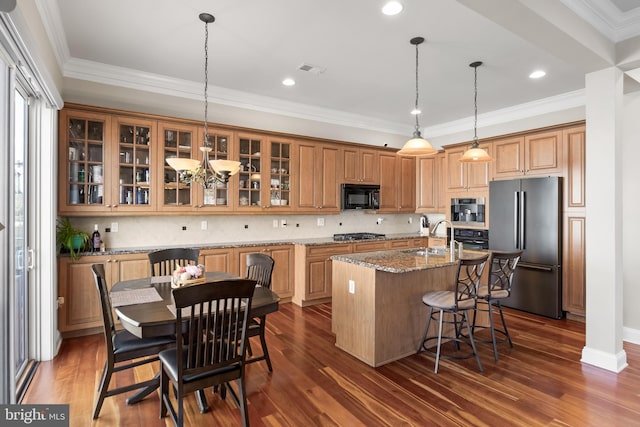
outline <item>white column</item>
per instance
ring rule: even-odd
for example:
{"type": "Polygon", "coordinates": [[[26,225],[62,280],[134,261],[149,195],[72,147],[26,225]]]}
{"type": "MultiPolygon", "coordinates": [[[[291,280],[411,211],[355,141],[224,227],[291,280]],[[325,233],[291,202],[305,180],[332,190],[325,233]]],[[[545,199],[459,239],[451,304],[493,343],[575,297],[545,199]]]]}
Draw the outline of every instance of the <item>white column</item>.
{"type": "Polygon", "coordinates": [[[587,202],[586,273],[586,344],[582,352],[582,362],[597,366],[618,373],[627,366],[626,355],[622,345],[622,298],[623,290],[622,249],[622,135],[621,131],[623,88],[623,73],[618,68],[612,67],[586,75],[586,198],[587,202]]]}

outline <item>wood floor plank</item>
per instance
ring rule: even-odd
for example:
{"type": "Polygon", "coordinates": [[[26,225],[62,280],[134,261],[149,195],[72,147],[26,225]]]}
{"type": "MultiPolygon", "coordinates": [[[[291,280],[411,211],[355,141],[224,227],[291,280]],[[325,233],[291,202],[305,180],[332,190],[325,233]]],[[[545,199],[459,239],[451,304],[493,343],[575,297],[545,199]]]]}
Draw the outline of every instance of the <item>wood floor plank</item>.
{"type": "MultiPolygon", "coordinates": [[[[513,310],[506,309],[506,319],[515,347],[499,344],[500,361],[494,361],[491,344],[477,343],[485,372],[479,372],[475,360],[442,360],[438,375],[433,373],[434,357],[423,352],[377,368],[372,368],[335,347],[335,337],[331,332],[331,303],[303,308],[290,304],[283,304],[278,312],[267,316],[267,339],[274,370],[269,374],[264,361],[247,366],[247,390],[251,425],[255,427],[342,426],[570,426],[638,425],[640,418],[640,346],[624,343],[629,366],[618,375],[580,362],[584,341],[584,324],[575,321],[548,319],[513,310]]],[[[59,354],[54,360],[41,363],[23,399],[23,403],[70,403],[71,426],[171,426],[170,418],[159,419],[159,394],[154,393],[136,405],[126,406],[126,394],[107,398],[97,421],[91,419],[93,403],[104,360],[103,336],[96,335],[65,340],[59,354]]],[[[222,400],[209,389],[206,394],[211,411],[200,414],[193,394],[185,399],[186,425],[240,425],[240,413],[231,399],[222,400]]],[[[115,374],[115,386],[152,377],[158,370],[158,363],[115,374]]],[[[260,351],[259,341],[253,341],[253,350],[260,351]]]]}

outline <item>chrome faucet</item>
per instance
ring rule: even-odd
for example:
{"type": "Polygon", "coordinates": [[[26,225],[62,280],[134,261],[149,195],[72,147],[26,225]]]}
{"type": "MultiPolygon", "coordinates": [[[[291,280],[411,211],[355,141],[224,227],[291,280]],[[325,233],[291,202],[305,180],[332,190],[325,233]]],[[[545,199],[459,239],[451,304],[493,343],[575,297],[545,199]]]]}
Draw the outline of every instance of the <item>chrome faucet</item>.
{"type": "Polygon", "coordinates": [[[442,219],[435,223],[435,224],[432,229],[432,231],[429,235],[433,234],[441,223],[448,223],[450,227],[450,254],[452,261],[455,257],[456,247],[456,242],[454,239],[454,228],[453,224],[449,221],[445,219],[442,219]]]}

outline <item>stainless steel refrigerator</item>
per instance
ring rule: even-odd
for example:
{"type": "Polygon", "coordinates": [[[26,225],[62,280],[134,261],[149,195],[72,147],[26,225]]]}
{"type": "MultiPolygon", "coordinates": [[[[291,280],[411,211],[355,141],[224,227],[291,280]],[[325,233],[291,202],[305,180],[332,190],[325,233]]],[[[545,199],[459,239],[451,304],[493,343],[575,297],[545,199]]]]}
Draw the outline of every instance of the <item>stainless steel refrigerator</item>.
{"type": "Polygon", "coordinates": [[[560,177],[544,177],[503,181],[494,181],[490,183],[489,203],[490,217],[489,250],[511,251],[521,249],[523,254],[514,275],[511,295],[502,305],[553,318],[563,317],[561,300],[562,288],[562,237],[561,228],[562,182],[560,177]]]}

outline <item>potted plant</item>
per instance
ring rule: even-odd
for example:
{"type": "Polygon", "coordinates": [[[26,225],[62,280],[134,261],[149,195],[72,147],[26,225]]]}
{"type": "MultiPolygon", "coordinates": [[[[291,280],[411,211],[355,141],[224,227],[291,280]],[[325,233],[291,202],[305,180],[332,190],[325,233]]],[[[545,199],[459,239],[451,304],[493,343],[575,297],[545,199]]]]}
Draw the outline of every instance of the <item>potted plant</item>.
{"type": "Polygon", "coordinates": [[[62,249],[68,250],[71,257],[74,261],[79,258],[79,254],[85,246],[89,243],[90,239],[88,233],[75,229],[72,225],[68,218],[60,218],[57,223],[56,234],[57,245],[59,251],[62,249]]]}

